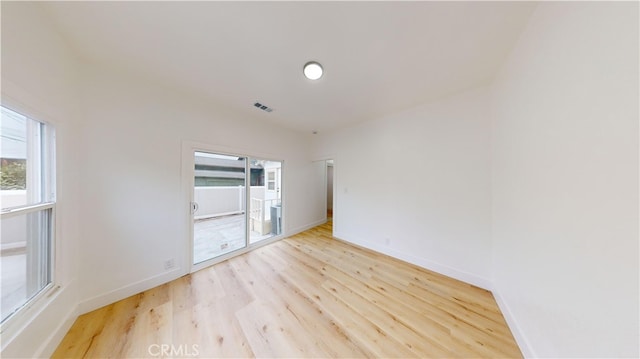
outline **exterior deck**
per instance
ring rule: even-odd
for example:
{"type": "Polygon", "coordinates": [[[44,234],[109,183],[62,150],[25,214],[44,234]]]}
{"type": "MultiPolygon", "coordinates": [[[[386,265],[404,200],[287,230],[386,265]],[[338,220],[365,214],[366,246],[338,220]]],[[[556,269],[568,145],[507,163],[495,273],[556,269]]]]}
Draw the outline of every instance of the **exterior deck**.
{"type": "MultiPolygon", "coordinates": [[[[243,248],[245,245],[245,214],[235,214],[226,216],[204,219],[194,220],[194,263],[199,263],[212,258],[243,248]]],[[[274,235],[268,233],[264,235],[257,231],[250,231],[250,243],[255,243],[270,237],[274,235]]]]}

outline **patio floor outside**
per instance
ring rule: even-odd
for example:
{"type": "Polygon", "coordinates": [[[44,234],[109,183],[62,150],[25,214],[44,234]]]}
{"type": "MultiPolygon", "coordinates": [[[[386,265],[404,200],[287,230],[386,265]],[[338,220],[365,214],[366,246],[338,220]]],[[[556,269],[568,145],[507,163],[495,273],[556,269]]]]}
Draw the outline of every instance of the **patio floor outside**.
{"type": "MultiPolygon", "coordinates": [[[[232,215],[198,220],[194,221],[194,263],[198,263],[245,247],[245,223],[246,219],[244,214],[236,214],[232,215]]],[[[255,231],[250,231],[250,243],[255,243],[273,236],[273,234],[268,233],[263,235],[255,231]]]]}

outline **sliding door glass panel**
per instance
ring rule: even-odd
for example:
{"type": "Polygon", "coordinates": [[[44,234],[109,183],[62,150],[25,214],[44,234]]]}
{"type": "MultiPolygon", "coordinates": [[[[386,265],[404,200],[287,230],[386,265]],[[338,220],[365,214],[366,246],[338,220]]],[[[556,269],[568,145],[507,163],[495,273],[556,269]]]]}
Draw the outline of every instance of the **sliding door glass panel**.
{"type": "Polygon", "coordinates": [[[224,155],[195,151],[194,185],[193,194],[194,202],[192,207],[193,215],[193,255],[193,263],[197,264],[245,247],[246,243],[246,167],[247,159],[242,157],[224,155]]]}
{"type": "Polygon", "coordinates": [[[250,243],[255,243],[282,233],[282,203],[281,199],[282,189],[281,182],[282,162],[257,159],[250,159],[250,176],[250,208],[249,223],[250,243]]]}

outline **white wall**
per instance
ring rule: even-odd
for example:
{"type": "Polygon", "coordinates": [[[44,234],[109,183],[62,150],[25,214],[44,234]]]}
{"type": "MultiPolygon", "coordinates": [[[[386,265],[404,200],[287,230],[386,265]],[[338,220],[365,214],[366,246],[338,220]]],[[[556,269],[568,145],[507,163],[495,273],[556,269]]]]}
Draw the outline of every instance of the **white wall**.
{"type": "Polygon", "coordinates": [[[29,116],[55,124],[57,131],[57,170],[58,200],[56,222],[56,284],[62,286],[50,297],[25,312],[32,321],[2,327],[2,357],[29,357],[50,355],[77,315],[167,281],[187,272],[189,267],[184,258],[188,258],[188,199],[182,191],[181,165],[183,141],[192,141],[210,145],[223,151],[284,160],[284,211],[285,235],[322,223],[325,213],[319,203],[324,203],[322,175],[318,175],[318,164],[308,161],[307,136],[276,128],[262,119],[245,119],[187,93],[166,89],[162,85],[121,72],[80,63],[73,58],[36,3],[2,3],[2,103],[29,116]],[[174,257],[177,269],[165,272],[163,262],[174,257]]]}
{"type": "Polygon", "coordinates": [[[316,154],[319,158],[332,156],[335,160],[337,189],[335,202],[334,233],[337,237],[485,287],[489,286],[490,268],[490,145],[489,92],[485,87],[434,103],[422,106],[320,137],[316,154]]]}
{"type": "Polygon", "coordinates": [[[638,3],[541,3],[495,84],[493,128],[493,274],[497,290],[521,335],[521,346],[529,355],[547,357],[638,357],[638,279],[638,75],[638,3]]]}
{"type": "Polygon", "coordinates": [[[189,198],[183,192],[182,163],[183,141],[207,145],[221,152],[284,160],[285,182],[283,188],[285,235],[318,223],[323,219],[323,211],[308,207],[307,203],[323,198],[324,193],[307,186],[315,180],[315,166],[308,160],[307,135],[277,128],[263,119],[246,119],[211,104],[195,95],[169,89],[145,79],[106,68],[84,65],[82,101],[86,107],[85,129],[83,133],[82,176],[83,219],[80,269],[81,275],[81,311],[89,310],[175,278],[189,271],[189,198]],[[164,268],[164,261],[175,258],[176,268],[167,272],[164,268]]]}
{"type": "Polygon", "coordinates": [[[524,353],[529,356],[560,357],[638,357],[638,18],[638,3],[552,3],[541,4],[489,93],[482,89],[318,137],[315,158],[336,157],[337,204],[334,226],[336,236],[493,290],[524,353]]]}
{"type": "MultiPolygon", "coordinates": [[[[541,4],[496,82],[492,100],[487,89],[475,90],[317,138],[318,144],[312,158],[334,158],[336,167],[335,232],[342,238],[485,287],[492,286],[526,354],[542,356],[638,356],[638,3],[554,3],[541,4]]],[[[264,157],[285,159],[284,211],[287,234],[324,220],[324,161],[309,163],[308,138],[249,119],[242,119],[203,100],[118,71],[77,64],[35,4],[2,2],[2,102],[23,113],[55,124],[58,131],[57,281],[62,288],[27,314],[38,314],[32,322],[7,328],[2,334],[2,357],[48,356],[76,314],[76,303],[85,311],[173,278],[186,271],[187,207],[181,180],[181,148],[183,139],[264,157]],[[166,272],[162,262],[175,256],[178,269],[166,272]]]]}
{"type": "Polygon", "coordinates": [[[75,311],[78,298],[77,251],[79,240],[79,172],[78,155],[80,148],[78,144],[80,111],[77,100],[78,92],[75,59],[69,55],[64,42],[51,28],[47,18],[42,14],[39,7],[33,3],[2,2],[1,34],[2,52],[2,104],[37,120],[49,122],[55,126],[57,138],[57,167],[56,248],[55,283],[61,287],[54,294],[36,303],[25,311],[23,316],[3,327],[2,338],[2,357],[22,357],[45,356],[55,347],[75,318],[75,311]]]}

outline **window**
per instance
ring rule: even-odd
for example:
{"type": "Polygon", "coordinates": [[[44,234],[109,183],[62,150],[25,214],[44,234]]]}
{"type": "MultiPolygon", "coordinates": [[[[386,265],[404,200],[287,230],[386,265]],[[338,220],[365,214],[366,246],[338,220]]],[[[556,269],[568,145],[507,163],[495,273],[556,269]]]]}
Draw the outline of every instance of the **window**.
{"type": "Polygon", "coordinates": [[[268,176],[267,182],[268,184],[267,189],[271,191],[275,191],[276,189],[276,174],[274,170],[272,170],[267,172],[267,178],[268,176]]]}
{"type": "Polygon", "coordinates": [[[1,112],[0,121],[0,171],[1,175],[0,200],[2,210],[0,214],[0,243],[1,297],[0,310],[3,322],[21,309],[52,283],[53,251],[53,219],[55,208],[54,179],[54,130],[52,126],[29,118],[4,107],[0,107],[1,112]]]}

